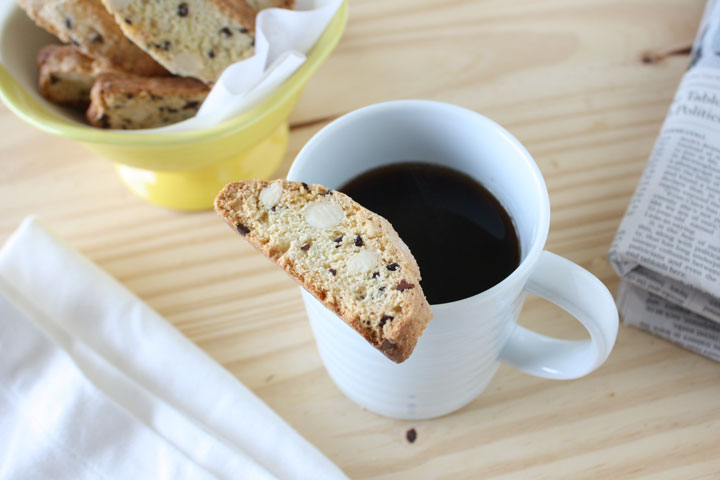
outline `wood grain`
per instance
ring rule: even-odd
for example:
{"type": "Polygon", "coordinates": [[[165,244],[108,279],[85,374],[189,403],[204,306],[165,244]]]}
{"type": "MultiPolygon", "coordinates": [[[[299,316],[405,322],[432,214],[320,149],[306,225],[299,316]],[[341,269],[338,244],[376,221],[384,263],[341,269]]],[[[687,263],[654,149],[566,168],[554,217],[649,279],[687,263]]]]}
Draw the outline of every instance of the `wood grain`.
{"type": "MultiPolygon", "coordinates": [[[[73,143],[41,133],[0,108],[0,241],[4,241],[26,214],[40,213],[72,244],[142,298],[250,388],[353,478],[372,479],[429,478],[437,479],[618,478],[658,479],[717,478],[720,471],[720,365],[637,331],[621,326],[616,348],[606,364],[586,378],[571,382],[542,381],[503,366],[485,393],[459,412],[436,420],[417,422],[387,420],[360,409],[339,392],[321,366],[296,286],[286,276],[232,234],[212,213],[182,214],[147,205],[122,187],[111,164],[73,143]],[[405,431],[413,426],[418,438],[412,445],[405,440],[405,431]]],[[[277,176],[284,175],[297,152],[314,133],[338,116],[364,105],[399,98],[423,98],[455,103],[488,115],[513,132],[535,157],[547,181],[553,213],[548,248],[584,266],[614,290],[618,281],[605,257],[684,69],[704,4],[701,0],[476,1],[470,0],[352,0],[347,31],[338,48],[311,81],[293,116],[289,151],[277,176]]],[[[531,297],[522,315],[522,323],[546,333],[568,338],[582,337],[582,331],[561,309],[531,297]]]]}

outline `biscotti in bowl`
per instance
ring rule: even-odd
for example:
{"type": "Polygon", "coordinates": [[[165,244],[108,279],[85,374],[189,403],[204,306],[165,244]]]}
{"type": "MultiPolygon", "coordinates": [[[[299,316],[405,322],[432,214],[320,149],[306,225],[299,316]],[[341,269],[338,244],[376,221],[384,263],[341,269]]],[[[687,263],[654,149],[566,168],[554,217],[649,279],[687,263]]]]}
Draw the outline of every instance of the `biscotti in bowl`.
{"type": "Polygon", "coordinates": [[[288,133],[287,120],[308,81],[339,41],[347,18],[347,4],[343,3],[307,56],[305,63],[280,87],[245,113],[214,126],[187,132],[148,132],[118,131],[94,127],[87,123],[84,113],[49,102],[39,93],[36,54],[44,46],[58,42],[55,37],[36,25],[14,1],[0,2],[0,98],[17,116],[45,132],[82,143],[91,150],[115,163],[121,178],[133,192],[152,203],[180,210],[211,209],[215,195],[227,182],[240,178],[269,178],[281,162],[285,152],[288,133]]]}
{"type": "Polygon", "coordinates": [[[213,85],[228,66],[253,56],[255,52],[255,23],[260,9],[270,7],[292,9],[295,0],[268,0],[256,6],[243,0],[156,0],[152,2],[124,0],[17,0],[18,4],[35,24],[65,44],[59,48],[55,45],[46,45],[37,53],[39,90],[47,101],[80,109],[88,105],[86,116],[91,125],[99,128],[120,129],[138,129],[163,127],[194,116],[198,108],[178,108],[177,103],[192,95],[189,105],[200,106],[213,85]],[[98,80],[104,74],[116,76],[116,81],[98,80]]]}

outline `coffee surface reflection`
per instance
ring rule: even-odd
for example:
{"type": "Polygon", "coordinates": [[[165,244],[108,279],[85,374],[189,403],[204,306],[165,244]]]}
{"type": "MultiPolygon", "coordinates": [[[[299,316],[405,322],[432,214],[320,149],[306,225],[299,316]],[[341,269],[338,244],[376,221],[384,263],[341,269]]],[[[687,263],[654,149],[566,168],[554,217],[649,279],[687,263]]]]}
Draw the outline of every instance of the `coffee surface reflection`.
{"type": "Polygon", "coordinates": [[[520,259],[519,243],[511,218],[499,202],[491,193],[471,177],[449,168],[422,163],[408,162],[388,166],[369,171],[353,179],[339,189],[367,208],[388,219],[411,250],[421,269],[423,290],[430,304],[446,303],[466,298],[484,291],[499,283],[518,267],[520,259]]]}

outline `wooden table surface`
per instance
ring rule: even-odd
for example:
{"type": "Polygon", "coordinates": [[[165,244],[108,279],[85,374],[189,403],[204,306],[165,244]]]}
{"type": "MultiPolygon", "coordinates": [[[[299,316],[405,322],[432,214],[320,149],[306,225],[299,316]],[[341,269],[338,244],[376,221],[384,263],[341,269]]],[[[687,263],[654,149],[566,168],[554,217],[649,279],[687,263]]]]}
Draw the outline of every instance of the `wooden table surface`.
{"type": "MultiPolygon", "coordinates": [[[[562,478],[585,479],[628,478],[720,478],[720,365],[631,328],[621,326],[616,346],[606,364],[584,379],[567,382],[542,380],[503,366],[482,396],[455,414],[428,421],[397,421],[379,417],[356,406],[337,389],[322,367],[295,283],[233,234],[212,212],[184,214],[146,204],[124,188],[110,163],[74,143],[39,132],[0,106],[0,239],[4,241],[26,215],[39,213],[67,240],[138,295],[231,372],[353,478],[562,478]],[[418,432],[412,445],[404,437],[410,427],[418,432]]],[[[618,281],[605,256],[689,59],[686,50],[692,43],[705,3],[701,0],[510,0],[352,0],[348,28],[340,44],[310,83],[293,116],[289,150],[277,176],[283,176],[303,143],[332,119],[364,105],[398,98],[423,98],[455,103],[485,114],[505,126],[527,146],[547,180],[553,216],[547,248],[587,268],[615,292],[618,281]]],[[[520,322],[546,333],[575,339],[582,331],[568,315],[546,302],[530,297],[520,322]]]]}

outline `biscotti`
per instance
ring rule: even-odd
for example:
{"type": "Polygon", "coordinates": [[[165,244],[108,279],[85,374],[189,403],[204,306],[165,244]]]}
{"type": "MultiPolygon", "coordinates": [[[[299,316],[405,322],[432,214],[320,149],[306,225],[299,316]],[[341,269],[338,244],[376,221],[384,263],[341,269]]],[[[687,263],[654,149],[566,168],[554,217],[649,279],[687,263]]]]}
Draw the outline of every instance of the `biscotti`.
{"type": "Polygon", "coordinates": [[[106,7],[114,16],[126,36],[174,74],[197,78],[209,83],[215,82],[227,66],[251,56],[254,52],[254,42],[255,10],[243,0],[136,0],[103,0],[106,7]]]}
{"type": "Polygon", "coordinates": [[[342,193],[321,186],[280,180],[272,181],[251,180],[227,184],[215,199],[215,210],[231,227],[282,268],[328,308],[335,313],[390,359],[398,363],[407,359],[432,316],[430,307],[422,292],[419,267],[408,248],[386,219],[364,208],[342,193]]]}
{"type": "Polygon", "coordinates": [[[19,4],[38,25],[53,34],[66,43],[75,45],[83,53],[98,61],[105,63],[110,71],[115,68],[137,75],[148,76],[167,75],[167,71],[147,54],[127,39],[112,17],[98,0],[18,0],[19,4]]]}
{"type": "Polygon", "coordinates": [[[248,4],[258,11],[268,8],[282,8],[291,9],[294,4],[294,0],[247,0],[248,4]]]}
{"type": "Polygon", "coordinates": [[[72,107],[86,109],[90,102],[90,91],[98,75],[107,72],[108,68],[104,64],[81,53],[77,47],[69,45],[48,45],[41,48],[37,55],[38,77],[38,86],[41,93],[48,101],[58,104],[72,107]]]}
{"type": "Polygon", "coordinates": [[[127,129],[155,128],[178,122],[194,116],[209,92],[209,87],[200,81],[191,78],[169,77],[143,77],[112,74],[103,74],[98,77],[91,91],[91,103],[85,115],[91,124],[102,128],[127,129]]]}

